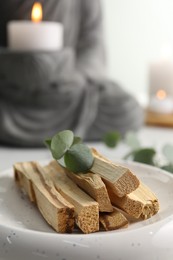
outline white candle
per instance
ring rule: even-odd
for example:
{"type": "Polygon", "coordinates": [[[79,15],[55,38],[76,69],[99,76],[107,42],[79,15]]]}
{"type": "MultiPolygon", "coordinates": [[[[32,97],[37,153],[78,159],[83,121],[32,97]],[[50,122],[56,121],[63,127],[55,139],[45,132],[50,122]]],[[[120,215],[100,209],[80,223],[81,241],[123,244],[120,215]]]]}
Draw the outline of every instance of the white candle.
{"type": "Polygon", "coordinates": [[[164,89],[168,95],[173,95],[173,50],[171,45],[169,44],[167,44],[161,49],[159,57],[156,60],[150,64],[150,87],[149,85],[150,96],[155,95],[156,92],[160,89],[164,89]]]}
{"type": "Polygon", "coordinates": [[[156,94],[156,95],[151,97],[149,104],[149,110],[153,112],[164,114],[168,114],[173,113],[173,98],[167,96],[165,91],[163,90],[159,90],[156,94]]]}
{"type": "Polygon", "coordinates": [[[150,95],[154,95],[159,89],[164,89],[168,95],[169,95],[173,94],[173,61],[164,60],[162,61],[151,64],[150,71],[150,95]]]}
{"type": "Polygon", "coordinates": [[[41,50],[49,51],[54,50],[58,50],[62,48],[63,44],[63,28],[62,24],[56,22],[42,21],[41,22],[42,16],[42,12],[41,5],[40,3],[36,3],[33,8],[32,13],[32,20],[34,21],[12,21],[8,23],[7,27],[8,43],[8,47],[12,50],[20,51],[41,50]]]}

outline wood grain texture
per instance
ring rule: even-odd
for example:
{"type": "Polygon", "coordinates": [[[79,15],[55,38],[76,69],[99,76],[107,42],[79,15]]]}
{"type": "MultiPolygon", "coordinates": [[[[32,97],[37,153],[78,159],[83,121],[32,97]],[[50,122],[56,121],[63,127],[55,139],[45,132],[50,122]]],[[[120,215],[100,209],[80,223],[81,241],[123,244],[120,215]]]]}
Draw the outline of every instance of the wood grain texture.
{"type": "Polygon", "coordinates": [[[95,232],[99,230],[99,208],[98,203],[78,187],[64,172],[63,168],[58,164],[55,164],[51,163],[43,168],[41,165],[37,164],[37,167],[44,180],[45,183],[51,187],[52,187],[52,183],[58,192],[66,199],[72,204],[74,205],[75,215],[75,221],[77,225],[82,231],[84,233],[88,233],[95,232]]]}
{"type": "Polygon", "coordinates": [[[39,210],[45,219],[57,232],[64,233],[72,233],[74,226],[74,206],[65,199],[62,196],[59,192],[54,189],[50,190],[44,183],[40,177],[39,173],[35,167],[35,163],[31,162],[25,162],[23,163],[17,163],[14,165],[15,179],[21,188],[25,190],[29,197],[32,202],[35,202],[39,210]]]}
{"type": "Polygon", "coordinates": [[[128,221],[127,219],[121,212],[114,208],[113,212],[109,213],[101,213],[100,216],[100,222],[105,231],[114,230],[124,227],[128,227],[128,221]]]}
{"type": "Polygon", "coordinates": [[[92,152],[94,157],[94,161],[93,165],[91,169],[90,168],[91,172],[98,174],[102,179],[106,185],[110,189],[112,189],[112,192],[116,194],[118,197],[122,197],[130,193],[136,189],[139,185],[140,181],[139,180],[130,170],[125,167],[118,165],[115,164],[100,154],[94,149],[92,149],[92,152]]]}
{"type": "Polygon", "coordinates": [[[151,217],[157,213],[159,209],[159,203],[157,198],[154,193],[150,190],[151,189],[142,183],[141,183],[139,187],[134,191],[132,193],[128,194],[122,198],[120,198],[113,193],[112,190],[107,187],[108,188],[108,192],[112,203],[123,210],[131,216],[137,219],[141,217],[141,218],[146,219],[151,217]]]}
{"type": "MultiPolygon", "coordinates": [[[[113,211],[113,207],[110,201],[110,199],[105,185],[101,178],[98,174],[90,173],[92,172],[84,173],[80,173],[76,174],[67,170],[68,169],[63,169],[64,171],[71,180],[72,180],[82,189],[94,199],[98,203],[100,212],[111,212],[113,211]]],[[[57,161],[56,163],[56,161],[52,161],[52,164],[54,164],[56,168],[57,161]]]]}

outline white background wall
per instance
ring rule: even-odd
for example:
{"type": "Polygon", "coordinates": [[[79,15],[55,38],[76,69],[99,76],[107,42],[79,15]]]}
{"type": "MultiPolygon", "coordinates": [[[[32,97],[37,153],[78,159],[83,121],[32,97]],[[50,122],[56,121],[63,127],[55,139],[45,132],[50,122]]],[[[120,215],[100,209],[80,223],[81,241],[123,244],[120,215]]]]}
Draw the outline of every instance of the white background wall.
{"type": "Polygon", "coordinates": [[[139,92],[146,95],[148,91],[149,82],[148,77],[149,65],[151,61],[158,57],[162,47],[166,44],[172,44],[173,40],[173,0],[102,0],[105,22],[105,37],[108,61],[108,70],[109,76],[119,82],[130,92],[135,95],[139,92]]]}

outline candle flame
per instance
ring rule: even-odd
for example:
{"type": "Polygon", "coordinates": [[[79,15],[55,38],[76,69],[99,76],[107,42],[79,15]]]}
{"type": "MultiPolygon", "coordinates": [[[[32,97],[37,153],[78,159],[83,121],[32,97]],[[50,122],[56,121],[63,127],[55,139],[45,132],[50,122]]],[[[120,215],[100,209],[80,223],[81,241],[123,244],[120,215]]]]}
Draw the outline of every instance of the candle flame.
{"type": "Polygon", "coordinates": [[[160,100],[161,100],[165,99],[167,95],[166,91],[165,91],[161,89],[162,90],[158,90],[156,94],[157,98],[160,100]]]}
{"type": "Polygon", "coordinates": [[[40,22],[42,19],[43,14],[42,13],[42,7],[41,3],[37,2],[33,5],[31,16],[32,21],[35,22],[40,22]]]}

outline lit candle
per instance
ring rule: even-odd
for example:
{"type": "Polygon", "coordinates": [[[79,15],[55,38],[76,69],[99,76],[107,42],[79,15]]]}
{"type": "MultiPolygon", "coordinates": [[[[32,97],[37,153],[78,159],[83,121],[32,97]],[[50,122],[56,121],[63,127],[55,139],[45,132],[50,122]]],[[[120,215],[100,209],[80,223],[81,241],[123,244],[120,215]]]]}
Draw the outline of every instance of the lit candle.
{"type": "Polygon", "coordinates": [[[173,99],[170,97],[168,97],[166,91],[165,91],[161,89],[157,91],[156,95],[151,97],[149,104],[149,110],[153,112],[164,114],[168,114],[173,113],[173,99]]]}
{"type": "Polygon", "coordinates": [[[63,45],[63,28],[62,24],[55,22],[46,21],[42,22],[42,7],[40,3],[35,3],[32,10],[31,17],[32,21],[10,21],[7,26],[8,44],[9,48],[12,50],[22,51],[37,50],[46,50],[48,51],[61,49],[63,45]]]}
{"type": "Polygon", "coordinates": [[[171,45],[169,44],[164,45],[160,51],[160,54],[156,60],[150,64],[150,74],[149,91],[150,96],[153,96],[158,90],[163,89],[165,90],[168,96],[171,95],[173,96],[173,50],[171,45]]]}

